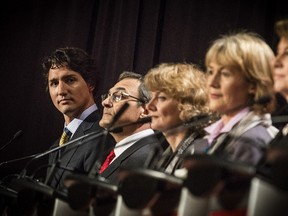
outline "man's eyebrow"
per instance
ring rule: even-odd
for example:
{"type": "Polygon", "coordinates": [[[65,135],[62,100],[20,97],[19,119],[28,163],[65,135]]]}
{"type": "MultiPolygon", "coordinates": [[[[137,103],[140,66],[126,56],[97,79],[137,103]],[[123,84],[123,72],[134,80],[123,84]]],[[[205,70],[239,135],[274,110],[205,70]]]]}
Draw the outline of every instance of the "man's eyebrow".
{"type": "Polygon", "coordinates": [[[77,76],[73,74],[67,74],[69,75],[65,75],[59,79],[57,78],[52,78],[48,81],[62,80],[61,79],[73,78],[77,76]]]}
{"type": "Polygon", "coordinates": [[[49,84],[50,82],[54,82],[58,80],[59,79],[53,78],[51,79],[48,80],[49,84]]]}

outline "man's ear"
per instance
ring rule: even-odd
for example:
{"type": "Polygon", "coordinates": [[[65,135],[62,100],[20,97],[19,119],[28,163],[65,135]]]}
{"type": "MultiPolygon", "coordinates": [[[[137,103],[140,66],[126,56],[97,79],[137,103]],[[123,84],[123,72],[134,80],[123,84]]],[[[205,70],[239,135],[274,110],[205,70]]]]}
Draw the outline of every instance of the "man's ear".
{"type": "Polygon", "coordinates": [[[89,84],[88,85],[89,92],[93,92],[95,88],[95,87],[89,84]]]}

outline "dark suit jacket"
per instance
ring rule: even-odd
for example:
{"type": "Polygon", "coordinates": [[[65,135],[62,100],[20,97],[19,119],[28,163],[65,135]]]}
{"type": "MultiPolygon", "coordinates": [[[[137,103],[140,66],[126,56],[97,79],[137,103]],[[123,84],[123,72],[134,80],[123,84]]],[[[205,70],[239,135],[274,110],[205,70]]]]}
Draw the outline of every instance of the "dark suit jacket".
{"type": "MultiPolygon", "coordinates": [[[[59,152],[55,152],[49,155],[49,165],[53,164],[60,158],[60,166],[69,169],[73,169],[75,173],[88,173],[99,156],[108,149],[114,147],[115,143],[114,139],[108,134],[105,140],[103,136],[93,139],[75,148],[73,144],[66,147],[59,152]]],[[[91,132],[97,132],[101,133],[104,129],[99,126],[100,114],[97,110],[88,116],[79,126],[73,136],[71,140],[73,140],[91,132]]],[[[48,184],[54,188],[61,190],[65,190],[65,185],[64,187],[63,181],[67,175],[71,174],[71,172],[64,169],[58,169],[56,168],[48,184]]],[[[59,140],[58,139],[51,148],[54,148],[58,146],[59,140]]],[[[85,139],[80,140],[83,142],[85,139]]],[[[47,173],[49,174],[49,168],[47,173]]],[[[78,142],[74,143],[77,144],[78,142]]]]}
{"type": "Polygon", "coordinates": [[[283,119],[285,121],[281,122],[276,122],[274,121],[273,117],[277,116],[279,117],[283,116],[287,116],[288,114],[288,105],[287,101],[284,97],[284,96],[279,93],[276,93],[276,104],[275,111],[271,114],[272,116],[272,124],[277,128],[280,130],[288,123],[283,119]]]}
{"type": "Polygon", "coordinates": [[[150,154],[157,148],[161,150],[161,151],[160,155],[162,152],[162,148],[159,140],[156,135],[151,135],[141,139],[135,143],[127,149],[108,166],[100,175],[106,179],[113,184],[117,184],[118,182],[117,174],[120,167],[123,168],[131,169],[136,168],[142,168],[150,154]]]}

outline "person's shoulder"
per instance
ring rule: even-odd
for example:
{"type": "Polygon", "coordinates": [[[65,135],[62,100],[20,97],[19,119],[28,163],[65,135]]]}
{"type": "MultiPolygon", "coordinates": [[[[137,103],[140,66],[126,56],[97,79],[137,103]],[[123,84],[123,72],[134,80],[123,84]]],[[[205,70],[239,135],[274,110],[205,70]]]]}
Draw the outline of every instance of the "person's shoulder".
{"type": "Polygon", "coordinates": [[[237,146],[241,148],[247,148],[251,149],[251,147],[255,147],[258,149],[263,149],[267,148],[268,144],[270,143],[273,138],[271,135],[263,125],[258,125],[254,127],[249,129],[242,134],[238,137],[235,137],[234,147],[235,146],[237,146]]]}
{"type": "Polygon", "coordinates": [[[98,110],[97,110],[93,112],[88,116],[86,117],[80,125],[81,126],[78,126],[83,128],[83,130],[87,130],[89,132],[95,132],[100,131],[98,132],[104,131],[104,127],[103,129],[99,124],[99,122],[101,118],[101,116],[98,110]]]}
{"type": "Polygon", "coordinates": [[[94,111],[87,116],[84,120],[84,122],[91,122],[89,123],[94,122],[99,122],[101,118],[101,114],[99,110],[96,110],[94,111]]]}
{"type": "Polygon", "coordinates": [[[153,134],[151,134],[140,139],[141,141],[145,140],[146,141],[150,141],[146,143],[154,142],[159,143],[160,143],[160,139],[158,137],[154,132],[153,134]]]}
{"type": "Polygon", "coordinates": [[[240,137],[240,138],[243,137],[250,137],[252,139],[260,139],[258,138],[266,139],[270,139],[268,140],[272,139],[271,135],[268,133],[270,132],[268,132],[266,127],[260,124],[259,125],[255,125],[257,126],[251,128],[244,132],[243,133],[240,137]]]}

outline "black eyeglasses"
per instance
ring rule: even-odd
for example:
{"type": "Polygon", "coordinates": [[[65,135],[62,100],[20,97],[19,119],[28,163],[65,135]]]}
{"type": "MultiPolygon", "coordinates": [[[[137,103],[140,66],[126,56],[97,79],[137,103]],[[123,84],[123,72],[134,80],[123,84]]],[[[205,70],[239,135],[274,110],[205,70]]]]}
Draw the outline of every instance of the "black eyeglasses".
{"type": "Polygon", "coordinates": [[[109,97],[111,97],[113,103],[116,103],[129,98],[130,97],[142,103],[145,103],[145,101],[122,91],[117,91],[115,92],[101,95],[102,102],[109,97]]]}

